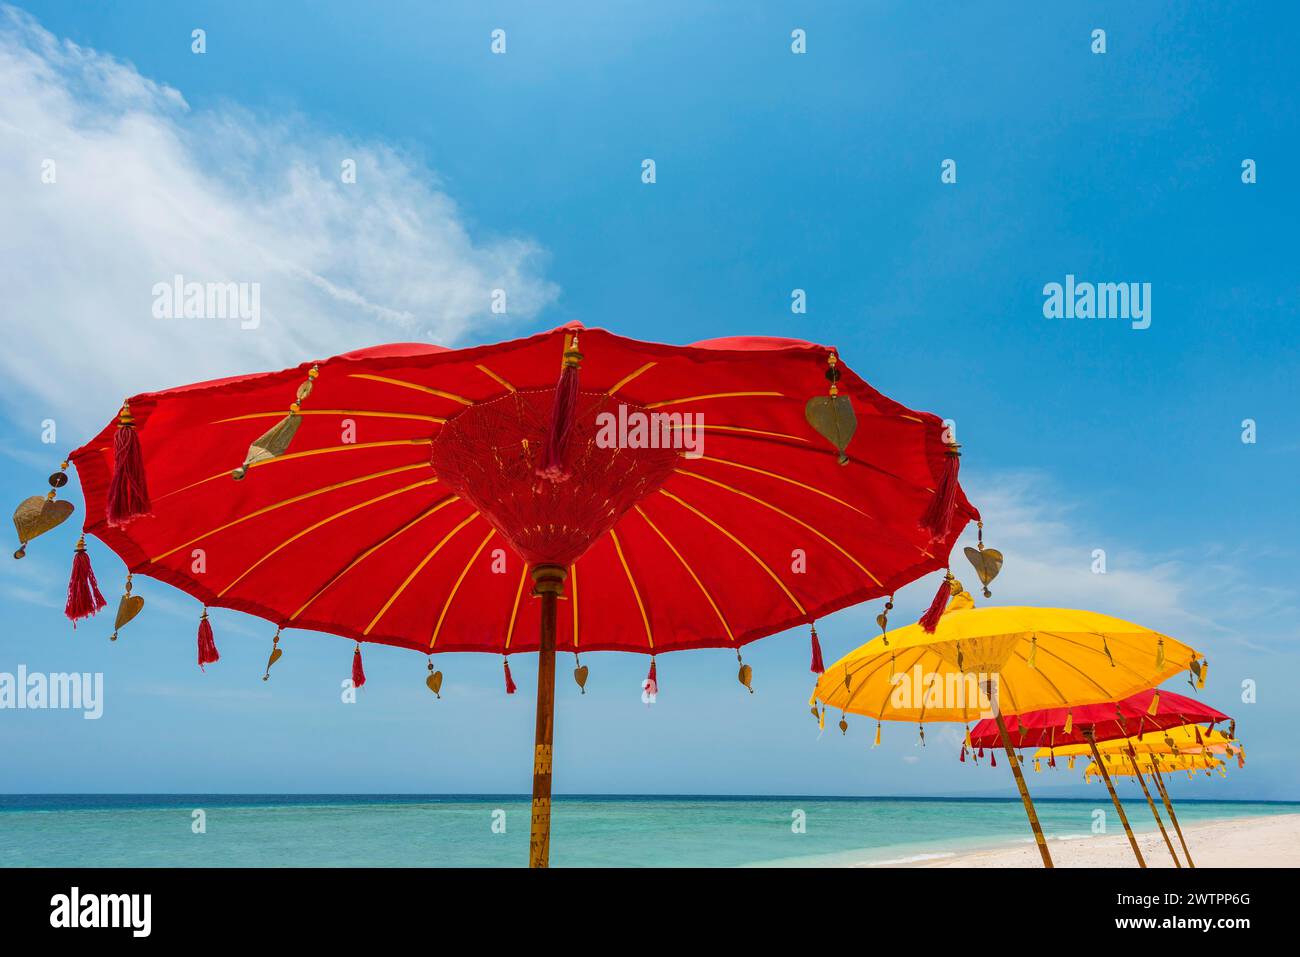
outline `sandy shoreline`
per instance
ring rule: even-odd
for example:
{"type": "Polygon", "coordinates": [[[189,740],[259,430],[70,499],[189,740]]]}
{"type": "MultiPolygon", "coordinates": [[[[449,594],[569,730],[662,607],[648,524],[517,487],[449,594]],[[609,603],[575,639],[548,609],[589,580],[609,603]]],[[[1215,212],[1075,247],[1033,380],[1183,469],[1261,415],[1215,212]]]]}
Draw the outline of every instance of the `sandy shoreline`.
{"type": "MultiPolygon", "coordinates": [[[[1183,833],[1197,867],[1300,867],[1300,814],[1231,818],[1183,825],[1183,833]]],[[[1115,833],[1064,840],[1049,840],[1049,849],[1056,867],[1128,868],[1138,866],[1124,832],[1115,833]]],[[[984,868],[1042,867],[1041,858],[1031,840],[1021,845],[979,851],[963,852],[928,860],[919,860],[904,866],[921,867],[961,867],[984,868]]],[[[1174,863],[1159,831],[1137,832],[1137,839],[1148,867],[1173,867],[1174,863]]],[[[1177,853],[1182,859],[1182,849],[1176,834],[1170,828],[1170,838],[1177,853]]]]}

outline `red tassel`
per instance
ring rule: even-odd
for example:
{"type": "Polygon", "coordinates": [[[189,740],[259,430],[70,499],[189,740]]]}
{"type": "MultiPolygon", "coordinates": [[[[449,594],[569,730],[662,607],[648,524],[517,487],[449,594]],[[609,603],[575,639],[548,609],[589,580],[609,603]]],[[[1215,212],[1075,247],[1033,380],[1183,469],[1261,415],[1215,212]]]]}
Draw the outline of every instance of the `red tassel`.
{"type": "Polygon", "coordinates": [[[949,578],[945,576],[929,607],[918,622],[926,633],[934,633],[951,597],[951,589],[949,585],[949,578]]]}
{"type": "Polygon", "coordinates": [[[960,761],[961,763],[965,763],[966,759],[966,753],[967,749],[963,746],[961,750],[960,761]]]}
{"type": "Polygon", "coordinates": [[[813,674],[821,674],[825,671],[822,654],[817,632],[814,623],[811,627],[811,650],[812,656],[810,669],[813,674]]]}
{"type": "Polygon", "coordinates": [[[114,467],[108,490],[106,517],[108,525],[116,527],[125,525],[137,518],[151,514],[151,505],[139,439],[128,408],[123,406],[114,442],[114,467]]]}
{"type": "Polygon", "coordinates": [[[995,751],[990,750],[990,755],[991,767],[996,767],[996,755],[995,751]]]}
{"type": "Polygon", "coordinates": [[[932,542],[945,538],[949,530],[956,501],[956,494],[958,486],[958,465],[960,455],[955,445],[948,447],[943,473],[934,495],[918,523],[922,529],[930,534],[932,542]]]}
{"type": "Polygon", "coordinates": [[[358,644],[355,649],[352,664],[352,682],[354,689],[362,687],[366,682],[361,653],[360,645],[358,644]]]}
{"type": "Polygon", "coordinates": [[[555,483],[565,482],[571,474],[565,467],[565,453],[576,415],[579,383],[578,365],[582,357],[577,350],[577,336],[575,335],[564,355],[564,364],[558,381],[541,464],[536,470],[536,474],[555,483]]]}
{"type": "Polygon", "coordinates": [[[504,672],[506,691],[507,695],[516,693],[517,688],[511,674],[508,659],[503,659],[504,672]]]}
{"type": "Polygon", "coordinates": [[[657,674],[656,660],[652,657],[652,659],[643,689],[647,694],[656,695],[658,691],[657,674]]]}
{"type": "Polygon", "coordinates": [[[98,587],[84,542],[83,536],[76,546],[65,606],[65,615],[75,624],[77,620],[94,615],[107,604],[98,587]]]}
{"type": "Polygon", "coordinates": [[[199,622],[197,638],[198,644],[198,663],[202,670],[205,670],[205,665],[219,661],[219,654],[215,645],[213,631],[205,608],[199,622]]]}

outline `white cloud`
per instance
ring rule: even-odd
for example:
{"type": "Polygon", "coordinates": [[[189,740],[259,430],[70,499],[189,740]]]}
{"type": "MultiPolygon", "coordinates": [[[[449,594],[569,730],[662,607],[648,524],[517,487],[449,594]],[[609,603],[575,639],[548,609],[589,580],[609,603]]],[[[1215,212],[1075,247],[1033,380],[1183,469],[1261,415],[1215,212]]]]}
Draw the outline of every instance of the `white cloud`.
{"type": "MultiPolygon", "coordinates": [[[[1295,620],[1294,593],[1254,581],[1247,570],[1261,557],[1190,539],[1156,551],[1134,546],[1132,536],[1085,520],[1045,475],[1029,472],[999,472],[962,476],[969,495],[978,504],[985,524],[985,545],[1002,550],[1006,561],[1001,576],[992,583],[993,599],[981,599],[978,579],[959,549],[955,549],[953,568],[979,603],[1047,606],[1098,610],[1175,636],[1206,652],[1225,642],[1257,650],[1273,643],[1273,622],[1295,620]],[[1106,571],[1103,575],[1093,572],[1094,549],[1105,550],[1106,571]]],[[[973,527],[959,545],[975,545],[973,527]]]]}
{"type": "Polygon", "coordinates": [[[540,274],[542,250],[529,239],[471,236],[460,211],[425,167],[383,144],[350,142],[291,117],[266,118],[235,109],[192,111],[179,91],[148,79],[127,63],[54,37],[24,12],[0,6],[0,208],[0,283],[6,343],[0,352],[1,394],[23,422],[53,414],[79,431],[103,425],[125,395],[212,377],[279,368],[385,341],[459,341],[491,335],[491,324],[530,319],[557,296],[557,288],[540,274]],[[262,324],[246,331],[234,320],[152,318],[153,286],[178,274],[197,282],[260,282],[262,324]],[[510,320],[489,313],[491,289],[506,289],[510,320]],[[357,183],[341,182],[341,163],[356,160],[357,183]],[[56,183],[42,183],[43,163],[55,163],[56,183]]]}

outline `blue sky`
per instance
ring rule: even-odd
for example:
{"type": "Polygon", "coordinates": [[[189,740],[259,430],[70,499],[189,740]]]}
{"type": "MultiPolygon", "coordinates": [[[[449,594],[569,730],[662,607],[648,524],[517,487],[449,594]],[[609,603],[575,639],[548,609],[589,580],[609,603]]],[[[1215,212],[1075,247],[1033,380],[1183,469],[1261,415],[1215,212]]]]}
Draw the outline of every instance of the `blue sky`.
{"type": "MultiPolygon", "coordinates": [[[[490,341],[576,320],[671,343],[736,334],[792,336],[834,344],[858,373],[898,401],[955,419],[964,448],[963,480],[1008,560],[993,601],[1092,607],[1174,634],[1210,655],[1209,701],[1237,715],[1250,763],[1228,781],[1200,782],[1187,796],[1300,799],[1290,740],[1300,662],[1295,621],[1297,272],[1294,261],[1296,123],[1295,11],[1273,4],[1030,4],[784,3],[567,4],[563,15],[521,4],[159,3],[0,7],[0,205],[5,355],[0,489],[13,501],[41,492],[56,462],[112,416],[121,395],[219,375],[278,367],[387,340],[490,341]],[[260,329],[161,330],[148,312],[151,283],[183,271],[265,281],[268,319],[260,329]],[[1043,285],[1065,279],[1152,284],[1152,323],[1043,318],[1043,285]],[[511,313],[493,317],[479,291],[501,281],[511,289],[511,313]],[[339,161],[358,158],[356,187],[338,189],[339,161]],[[791,289],[807,290],[808,314],[790,314],[791,289]],[[45,418],[60,424],[58,445],[40,443],[45,418]],[[42,159],[58,161],[58,184],[40,182],[42,159]],[[790,52],[792,29],[807,30],[807,54],[790,52]],[[192,29],[206,29],[207,53],[191,53],[192,29]],[[506,30],[505,56],[488,48],[495,28],[506,30]],[[655,159],[657,183],[640,182],[643,159],[655,159]],[[957,183],[940,182],[943,160],[956,160],[957,183]],[[1107,551],[1107,574],[1090,571],[1096,548],[1107,551]],[[1245,158],[1256,160],[1258,183],[1241,182],[1245,158]],[[1257,422],[1257,442],[1242,443],[1242,420],[1257,422]],[[1106,53],[1090,51],[1095,28],[1106,30],[1106,53]],[[1257,703],[1242,703],[1242,681],[1256,682],[1257,703]]],[[[71,629],[60,613],[72,540],[67,528],[41,539],[0,577],[0,671],[104,671],[107,697],[101,721],[61,712],[0,712],[8,791],[527,791],[532,735],[532,663],[511,664],[523,694],[504,697],[496,658],[447,657],[443,701],[428,700],[422,657],[394,649],[367,649],[368,684],[356,706],[338,701],[352,651],[341,639],[292,633],[272,681],[259,681],[272,629],[232,612],[213,612],[223,660],[204,676],[194,666],[194,602],[161,584],[137,581],[148,609],[111,645],[103,619],[71,629]]],[[[889,727],[874,753],[864,719],[820,737],[807,713],[807,635],[769,637],[747,651],[758,694],[744,695],[727,652],[674,655],[659,663],[663,693],[652,709],[639,701],[640,656],[591,655],[588,694],[579,698],[561,661],[555,787],[570,792],[913,794],[1006,791],[1003,769],[971,771],[937,728],[922,751],[911,727],[889,727]]],[[[819,624],[829,661],[869,638],[877,608],[868,605],[819,624]]],[[[94,564],[111,602],[119,592],[122,564],[92,541],[94,564]]],[[[916,613],[934,589],[923,581],[899,596],[900,612],[916,613]]],[[[1048,794],[1075,779],[1042,774],[1031,783],[1048,794]]]]}

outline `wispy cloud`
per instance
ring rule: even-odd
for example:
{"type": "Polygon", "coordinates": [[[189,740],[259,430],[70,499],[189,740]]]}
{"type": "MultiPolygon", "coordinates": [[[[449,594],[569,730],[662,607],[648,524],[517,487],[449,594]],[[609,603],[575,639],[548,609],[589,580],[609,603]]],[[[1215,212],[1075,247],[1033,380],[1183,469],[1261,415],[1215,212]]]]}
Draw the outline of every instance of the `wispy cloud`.
{"type": "Polygon", "coordinates": [[[6,212],[0,239],[0,275],[7,342],[0,352],[1,396],[27,421],[53,416],[82,430],[104,423],[125,395],[211,377],[273,369],[385,341],[419,340],[452,343],[511,320],[527,321],[557,296],[557,288],[542,276],[543,250],[528,238],[473,235],[456,204],[420,163],[382,143],[349,141],[293,117],[263,117],[233,107],[193,111],[180,92],[143,76],[128,62],[56,38],[21,10],[0,6],[0,205],[6,212]],[[260,282],[261,324],[254,330],[223,319],[160,319],[152,317],[153,286],[179,274],[194,282],[260,282]],[[506,290],[507,316],[490,312],[493,289],[506,290]],[[356,183],[342,182],[342,163],[356,163],[356,183]]]}

